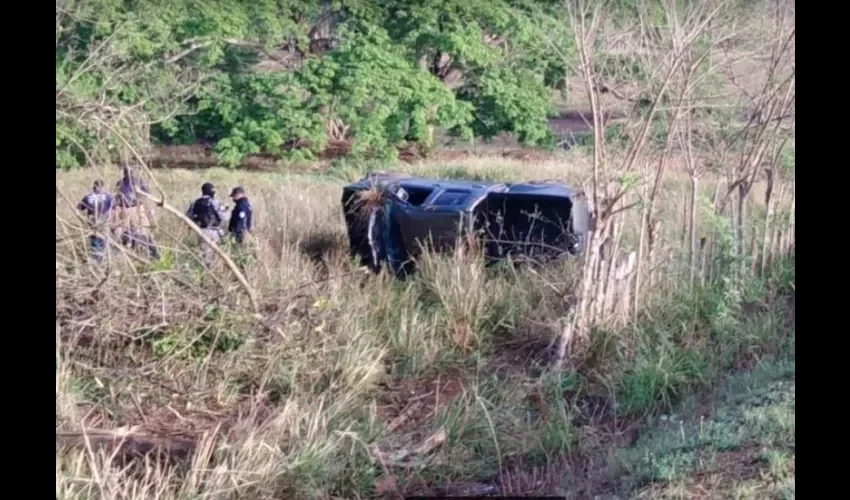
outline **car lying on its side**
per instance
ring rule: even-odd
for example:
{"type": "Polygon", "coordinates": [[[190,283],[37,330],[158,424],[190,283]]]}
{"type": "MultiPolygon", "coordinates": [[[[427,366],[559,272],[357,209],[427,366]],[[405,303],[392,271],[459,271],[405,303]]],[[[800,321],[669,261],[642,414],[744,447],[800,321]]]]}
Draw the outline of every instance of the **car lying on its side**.
{"type": "Polygon", "coordinates": [[[587,238],[589,219],[587,200],[583,192],[554,181],[515,183],[430,179],[383,172],[376,172],[344,187],[342,200],[352,256],[359,257],[361,263],[379,273],[385,262],[398,277],[413,270],[413,261],[426,246],[438,251],[453,251],[460,242],[479,241],[487,261],[522,258],[538,262],[546,262],[572,255],[580,255],[584,250],[587,238]]]}

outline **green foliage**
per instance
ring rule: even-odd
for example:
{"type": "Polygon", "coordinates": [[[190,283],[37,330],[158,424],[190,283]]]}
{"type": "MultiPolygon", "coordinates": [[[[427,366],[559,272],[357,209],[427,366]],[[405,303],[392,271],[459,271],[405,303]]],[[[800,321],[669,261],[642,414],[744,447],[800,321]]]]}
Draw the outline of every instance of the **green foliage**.
{"type": "Polygon", "coordinates": [[[224,47],[222,39],[244,29],[248,19],[230,15],[237,3],[224,1],[203,4],[189,0],[173,2],[120,2],[112,0],[99,0],[91,2],[68,2],[57,9],[56,40],[56,145],[57,167],[69,168],[85,163],[88,159],[105,160],[112,159],[114,149],[123,148],[125,141],[137,147],[146,145],[150,126],[174,114],[185,111],[183,100],[191,95],[199,75],[220,59],[224,47]]]}
{"type": "Polygon", "coordinates": [[[692,491],[693,478],[711,473],[729,494],[723,496],[745,496],[740,491],[757,491],[765,498],[794,498],[795,392],[795,366],[793,360],[779,360],[761,364],[755,370],[724,379],[709,398],[710,404],[698,397],[690,397],[676,414],[665,415],[642,433],[640,438],[631,446],[615,453],[628,475],[620,479],[625,488],[636,489],[653,482],[653,497],[660,497],[659,485],[669,492],[665,497],[689,496],[684,492],[692,491]],[[749,467],[740,467],[739,463],[746,463],[749,467]]]}
{"type": "Polygon", "coordinates": [[[319,147],[324,145],[324,126],[319,116],[304,105],[304,93],[295,75],[291,73],[257,73],[242,75],[218,74],[199,96],[197,104],[198,114],[190,117],[172,129],[171,133],[183,133],[188,142],[199,140],[215,143],[215,149],[224,164],[230,166],[236,166],[246,154],[266,153],[281,154],[287,138],[295,137],[312,142],[319,147]],[[196,138],[187,133],[187,128],[197,131],[196,138]]]}
{"type": "Polygon", "coordinates": [[[554,140],[547,119],[551,109],[551,102],[543,84],[542,75],[535,75],[531,72],[513,71],[503,68],[493,68],[482,73],[478,79],[477,84],[470,84],[461,91],[460,98],[472,103],[476,110],[475,133],[487,139],[492,138],[504,131],[514,132],[522,143],[532,145],[551,145],[554,140]]]}
{"type": "Polygon", "coordinates": [[[153,2],[99,0],[92,2],[72,2],[57,10],[56,53],[57,85],[57,167],[70,168],[97,159],[113,159],[126,142],[141,149],[151,141],[162,144],[212,144],[224,165],[236,166],[246,155],[259,154],[314,159],[324,150],[329,138],[352,141],[352,154],[392,160],[400,147],[412,142],[427,150],[433,146],[433,130],[438,127],[464,139],[513,132],[523,144],[544,145],[553,143],[546,121],[552,88],[562,86],[572,44],[570,36],[559,36],[559,51],[551,51],[532,11],[557,8],[544,3],[441,0],[436,2],[273,1],[239,2],[234,0],[153,2]],[[273,71],[259,71],[256,64],[285,60],[273,71]],[[328,134],[334,126],[345,133],[328,134]]]}
{"type": "Polygon", "coordinates": [[[657,407],[668,408],[674,404],[686,389],[702,378],[704,369],[704,362],[697,351],[662,345],[649,348],[638,353],[633,366],[620,378],[618,387],[622,412],[629,414],[635,414],[647,412],[657,407]]]}
{"type": "MultiPolygon", "coordinates": [[[[114,159],[127,143],[138,149],[154,144],[210,144],[224,165],[236,166],[248,155],[258,154],[312,160],[324,152],[330,138],[350,142],[353,156],[392,161],[400,148],[412,144],[425,151],[433,147],[434,130],[440,128],[466,140],[512,133],[524,145],[551,146],[555,143],[547,122],[553,89],[564,90],[566,77],[575,69],[576,47],[569,20],[561,2],[518,0],[435,0],[364,2],[349,0],[296,2],[292,0],[134,1],[99,0],[67,3],[57,9],[56,50],[56,167],[70,168],[93,161],[114,159]]],[[[612,84],[637,81],[650,88],[657,84],[638,59],[600,54],[594,64],[601,79],[612,84]]],[[[639,12],[650,21],[647,36],[667,22],[661,3],[612,0],[606,8],[619,21],[635,18],[639,12]]],[[[652,140],[664,139],[654,130],[652,140]]],[[[708,42],[700,40],[695,51],[708,42]]]]}
{"type": "Polygon", "coordinates": [[[657,305],[650,321],[640,322],[635,328],[637,342],[634,351],[621,360],[622,371],[615,376],[617,400],[623,413],[639,415],[660,409],[669,409],[689,391],[738,367],[742,359],[784,356],[793,350],[794,330],[787,327],[788,305],[795,278],[794,261],[777,261],[768,276],[743,280],[725,276],[694,291],[675,294],[657,305]],[[752,311],[751,304],[769,304],[771,306],[752,311]],[[700,350],[690,347],[705,342],[700,350]]]}
{"type": "Polygon", "coordinates": [[[420,142],[430,141],[430,128],[436,125],[454,130],[463,135],[469,135],[466,125],[472,118],[470,106],[455,100],[453,94],[434,77],[420,70],[393,41],[382,27],[365,24],[345,32],[347,40],[332,54],[316,61],[305,69],[309,72],[304,77],[308,84],[307,89],[312,94],[311,105],[328,109],[328,118],[338,120],[352,128],[355,142],[354,153],[364,153],[372,149],[380,157],[406,141],[420,142]]]}
{"type": "Polygon", "coordinates": [[[204,360],[216,353],[226,353],[236,350],[244,344],[247,335],[239,330],[239,323],[237,318],[214,305],[207,305],[204,316],[195,324],[186,325],[157,336],[151,344],[152,353],[158,358],[177,357],[194,360],[199,362],[204,360]]]}

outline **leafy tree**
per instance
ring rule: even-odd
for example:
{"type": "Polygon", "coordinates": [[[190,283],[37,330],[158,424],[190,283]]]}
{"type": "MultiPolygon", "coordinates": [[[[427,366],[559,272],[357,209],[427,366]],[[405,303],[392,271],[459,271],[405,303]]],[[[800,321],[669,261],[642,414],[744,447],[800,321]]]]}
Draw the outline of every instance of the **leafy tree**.
{"type": "MultiPolygon", "coordinates": [[[[141,150],[149,141],[149,127],[183,110],[183,101],[192,96],[201,75],[220,58],[224,37],[241,29],[240,21],[229,18],[227,23],[213,23],[204,4],[191,0],[168,2],[163,0],[141,1],[93,0],[84,2],[70,0],[56,4],[56,105],[57,167],[70,167],[90,161],[106,161],[113,158],[112,151],[125,148],[126,143],[141,150]]],[[[232,2],[218,2],[215,6],[220,7],[232,2]]]]}
{"type": "Polygon", "coordinates": [[[551,50],[552,39],[540,29],[532,12],[558,8],[555,2],[459,0],[383,0],[379,1],[201,0],[68,0],[57,7],[57,166],[68,167],[112,157],[128,141],[141,150],[152,141],[162,144],[211,143],[225,165],[237,165],[245,155],[262,153],[315,159],[331,140],[351,141],[353,154],[391,157],[406,143],[415,143],[426,149],[433,147],[433,131],[437,126],[466,139],[475,134],[487,138],[509,131],[525,144],[540,145],[552,142],[548,124],[551,89],[562,85],[568,65],[570,37],[558,36],[559,50],[551,50]]]}
{"type": "Polygon", "coordinates": [[[355,153],[373,152],[380,155],[393,155],[397,147],[408,141],[429,144],[432,140],[431,131],[434,126],[443,127],[469,137],[470,129],[466,126],[472,119],[471,106],[456,100],[452,92],[436,78],[420,69],[405,53],[405,49],[395,44],[383,27],[366,23],[351,23],[345,30],[345,40],[339,48],[327,57],[315,61],[305,69],[304,78],[311,96],[311,105],[319,109],[325,109],[327,119],[340,121],[351,128],[355,153]]]}

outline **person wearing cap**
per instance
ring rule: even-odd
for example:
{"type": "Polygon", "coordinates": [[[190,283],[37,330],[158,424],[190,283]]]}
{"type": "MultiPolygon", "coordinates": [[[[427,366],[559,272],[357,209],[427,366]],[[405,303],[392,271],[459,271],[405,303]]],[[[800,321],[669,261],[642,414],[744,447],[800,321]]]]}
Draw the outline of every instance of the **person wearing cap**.
{"type": "Polygon", "coordinates": [[[230,223],[228,227],[230,234],[237,243],[241,245],[245,240],[245,234],[251,232],[252,220],[254,216],[254,209],[249,201],[242,186],[236,186],[230,193],[230,197],[233,201],[233,210],[230,216],[230,223]]]}
{"type": "Polygon", "coordinates": [[[106,248],[106,241],[103,235],[104,229],[110,221],[113,205],[113,197],[103,189],[103,181],[97,179],[93,184],[92,191],[84,196],[82,200],[76,207],[87,215],[90,228],[92,229],[92,233],[89,237],[91,251],[93,259],[98,264],[102,263],[106,248]]]}
{"type": "Polygon", "coordinates": [[[115,198],[122,244],[134,248],[142,246],[147,248],[151,258],[155,260],[159,258],[158,249],[150,233],[153,226],[152,217],[144,203],[137,195],[137,190],[146,193],[150,192],[147,184],[143,179],[139,179],[131,165],[124,165],[123,170],[123,177],[116,184],[116,193],[115,198]]]}
{"type": "Polygon", "coordinates": [[[237,186],[230,192],[230,197],[234,202],[234,207],[231,214],[228,230],[235,241],[241,246],[244,242],[245,233],[250,233],[252,226],[253,209],[241,186],[237,186]]]}
{"type": "MultiPolygon", "coordinates": [[[[219,244],[221,240],[223,231],[222,222],[225,217],[221,206],[217,199],[215,199],[215,188],[213,184],[209,182],[205,182],[201,187],[202,196],[191,203],[186,213],[187,217],[193,221],[201,230],[207,238],[215,244],[219,244]]],[[[213,253],[211,248],[201,239],[200,243],[202,255],[205,266],[210,267],[212,263],[213,253]]]]}
{"type": "Polygon", "coordinates": [[[238,265],[244,273],[249,257],[245,247],[245,235],[249,233],[252,229],[253,209],[241,186],[237,186],[231,191],[230,196],[234,202],[234,207],[231,212],[228,227],[232,240],[235,244],[235,248],[236,252],[234,256],[238,265]]]}

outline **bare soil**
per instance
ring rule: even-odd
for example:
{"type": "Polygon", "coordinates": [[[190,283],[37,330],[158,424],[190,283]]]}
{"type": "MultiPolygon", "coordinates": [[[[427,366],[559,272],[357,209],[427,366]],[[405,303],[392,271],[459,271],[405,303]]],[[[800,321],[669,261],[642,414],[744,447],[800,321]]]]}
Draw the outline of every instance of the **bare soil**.
{"type": "MultiPolygon", "coordinates": [[[[549,122],[554,134],[557,136],[572,134],[584,134],[592,132],[593,128],[593,116],[590,110],[575,109],[563,111],[557,116],[550,119],[549,122]]],[[[621,111],[611,109],[602,112],[603,125],[609,125],[620,119],[625,118],[625,114],[621,111]]]]}
{"type": "Polygon", "coordinates": [[[440,373],[417,379],[400,379],[384,385],[384,390],[379,399],[378,414],[387,424],[387,433],[402,432],[409,432],[420,426],[428,420],[437,416],[440,410],[448,406],[454,398],[463,393],[466,384],[461,374],[457,373],[440,373]]]}

